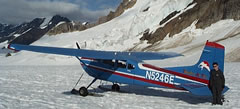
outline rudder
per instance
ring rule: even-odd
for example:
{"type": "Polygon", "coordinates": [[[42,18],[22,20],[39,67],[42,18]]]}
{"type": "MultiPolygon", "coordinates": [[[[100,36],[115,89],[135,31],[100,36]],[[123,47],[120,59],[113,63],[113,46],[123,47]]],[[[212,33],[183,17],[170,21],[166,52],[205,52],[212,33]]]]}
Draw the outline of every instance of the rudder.
{"type": "Polygon", "coordinates": [[[194,72],[199,72],[200,74],[204,74],[208,77],[206,77],[208,80],[209,76],[210,70],[213,69],[212,64],[215,62],[217,62],[219,66],[219,69],[223,71],[224,71],[224,60],[225,48],[224,46],[219,44],[215,42],[211,42],[207,41],[204,48],[201,56],[197,64],[194,66],[195,68],[198,67],[197,71],[194,72]]]}

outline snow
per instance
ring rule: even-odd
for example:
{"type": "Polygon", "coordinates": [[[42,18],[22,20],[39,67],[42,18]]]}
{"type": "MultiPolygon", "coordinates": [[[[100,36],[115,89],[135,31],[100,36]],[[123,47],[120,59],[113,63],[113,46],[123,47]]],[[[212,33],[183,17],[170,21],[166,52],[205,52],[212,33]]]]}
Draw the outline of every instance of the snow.
{"type": "Polygon", "coordinates": [[[41,29],[45,29],[48,25],[49,24],[52,22],[48,22],[51,20],[51,17],[46,17],[44,20],[44,21],[40,26],[41,29]]]}
{"type": "Polygon", "coordinates": [[[1,49],[3,48],[7,48],[7,46],[6,46],[8,41],[4,41],[3,43],[0,43],[0,57],[5,57],[7,53],[9,53],[10,52],[11,54],[11,51],[7,49],[1,49]]]}
{"type": "MultiPolygon", "coordinates": [[[[161,63],[165,61],[171,61],[175,63],[175,64],[179,66],[192,65],[196,63],[200,57],[202,51],[205,44],[207,40],[219,43],[225,46],[225,56],[226,56],[225,60],[229,62],[235,61],[233,60],[236,59],[240,59],[239,52],[240,54],[238,47],[239,49],[240,34],[239,36],[240,21],[228,20],[223,20],[213,24],[205,29],[196,29],[195,25],[196,21],[190,26],[182,31],[181,33],[177,34],[172,37],[166,37],[164,40],[159,42],[153,46],[148,48],[148,51],[164,51],[168,52],[169,51],[173,51],[184,55],[184,56],[163,60],[157,60],[156,62],[152,61],[146,61],[151,63],[154,64],[157,62],[161,63]]],[[[171,64],[165,63],[164,63],[160,66],[167,67],[171,67],[171,64]]]]}
{"type": "MultiPolygon", "coordinates": [[[[147,41],[140,41],[139,38],[141,37],[145,30],[149,29],[151,33],[154,30],[159,27],[159,22],[163,19],[169,14],[177,10],[183,12],[191,8],[197,4],[193,4],[187,8],[186,7],[193,0],[187,0],[183,2],[174,0],[162,0],[154,1],[142,0],[138,0],[134,7],[127,10],[120,16],[108,22],[86,30],[60,34],[54,36],[54,37],[46,35],[39,40],[33,43],[32,45],[50,46],[57,47],[76,48],[75,42],[78,42],[82,48],[100,50],[106,50],[125,51],[134,48],[139,51],[168,51],[181,53],[185,56],[171,59],[168,61],[177,59],[180,64],[182,63],[180,58],[183,58],[183,60],[188,59],[188,57],[194,57],[195,60],[186,62],[184,63],[190,64],[194,64],[198,59],[202,51],[204,45],[207,40],[214,41],[224,45],[226,48],[226,61],[234,61],[240,59],[239,50],[239,45],[238,43],[240,39],[238,34],[240,26],[240,21],[228,20],[223,20],[219,21],[204,29],[196,29],[195,24],[197,20],[190,26],[182,31],[181,33],[177,34],[172,37],[167,37],[163,40],[153,45],[147,44],[147,41]],[[149,10],[145,12],[141,11],[149,7],[149,10]],[[236,35],[233,37],[234,33],[236,35]]],[[[77,65],[78,61],[74,57],[53,55],[36,53],[29,52],[25,51],[20,51],[16,56],[1,59],[0,65],[42,65],[77,65]]],[[[46,18],[44,22],[49,22],[46,18]]],[[[167,64],[162,66],[168,66],[167,64]]]]}
{"type": "Polygon", "coordinates": [[[29,29],[25,31],[20,34],[15,34],[15,32],[12,33],[8,36],[15,36],[15,38],[16,38],[22,35],[23,34],[24,34],[31,30],[33,28],[29,28],[29,29]]]}
{"type": "MultiPolygon", "coordinates": [[[[239,81],[240,76],[238,73],[240,63],[228,63],[224,66],[226,67],[225,72],[226,84],[231,88],[225,95],[226,101],[223,106],[211,106],[211,97],[200,97],[192,95],[185,91],[179,91],[171,89],[153,88],[148,88],[140,86],[131,86],[121,85],[121,90],[125,92],[121,93],[100,90],[97,86],[101,84],[104,87],[110,88],[112,84],[98,81],[88,90],[102,96],[98,97],[91,96],[83,97],[79,96],[70,94],[69,92],[73,87],[78,79],[81,73],[83,72],[80,66],[11,66],[0,66],[0,108],[9,108],[13,109],[18,108],[31,108],[50,109],[54,108],[63,109],[74,109],[81,108],[88,109],[93,108],[100,109],[104,109],[108,108],[117,109],[133,108],[140,109],[152,109],[164,107],[165,109],[180,108],[200,108],[204,109],[209,108],[231,108],[235,109],[240,108],[239,92],[240,88],[239,85],[240,79],[239,81]]],[[[85,74],[77,87],[86,86],[93,79],[85,74]]]]}
{"type": "Polygon", "coordinates": [[[46,25],[44,26],[39,27],[42,29],[44,29],[48,26],[46,25]]]}
{"type": "MultiPolygon", "coordinates": [[[[195,25],[196,21],[190,26],[182,31],[182,32],[172,37],[167,37],[162,41],[145,50],[148,51],[172,51],[180,53],[184,55],[183,57],[168,59],[168,62],[172,60],[182,66],[196,63],[200,56],[205,43],[207,40],[214,41],[224,45],[226,49],[226,61],[240,59],[239,52],[239,46],[240,34],[239,36],[240,21],[228,20],[223,20],[209,26],[205,29],[196,29],[195,25]],[[188,60],[189,57],[189,61],[183,62],[184,60],[188,60]],[[190,60],[194,58],[194,61],[190,60]]],[[[33,43],[33,45],[39,45],[60,47],[71,48],[76,48],[75,42],[79,42],[81,48],[93,49],[104,50],[114,50],[119,51],[128,49],[136,45],[136,48],[140,49],[140,50],[150,45],[144,41],[140,43],[138,37],[130,37],[127,34],[127,30],[122,29],[117,27],[110,29],[112,31],[107,31],[109,21],[108,23],[100,25],[100,27],[107,26],[100,29],[106,29],[107,33],[100,32],[98,27],[92,28],[85,31],[79,32],[66,33],[62,34],[52,37],[46,35],[39,40],[33,43]]],[[[0,65],[6,64],[11,65],[47,65],[78,65],[78,61],[73,57],[68,56],[50,55],[46,54],[36,53],[26,51],[22,51],[13,57],[3,58],[0,65]]],[[[161,66],[169,66],[165,64],[161,66]]],[[[159,60],[162,61],[167,61],[165,60],[159,60]]]]}
{"type": "Polygon", "coordinates": [[[58,23],[55,27],[56,27],[64,23],[67,23],[64,21],[62,21],[58,23]]]}
{"type": "MultiPolygon", "coordinates": [[[[181,11],[173,17],[171,18],[163,24],[161,25],[160,26],[160,27],[164,27],[167,23],[173,19],[174,19],[183,13],[190,9],[194,7],[197,3],[195,3],[182,10],[178,10],[176,11],[181,11]]],[[[181,18],[182,17],[179,17],[179,21],[181,18]]],[[[158,28],[153,28],[156,30],[158,28]]]]}
{"type": "Polygon", "coordinates": [[[31,30],[33,28],[29,28],[29,29],[23,32],[22,34],[24,34],[31,30]]]}
{"type": "MultiPolygon", "coordinates": [[[[92,97],[94,96],[83,97],[72,95],[69,92],[77,80],[80,74],[84,72],[79,64],[79,62],[75,57],[36,53],[25,51],[18,52],[9,57],[0,54],[0,108],[50,108],[70,109],[79,108],[138,108],[142,109],[147,108],[149,109],[154,108],[204,108],[240,108],[239,93],[240,88],[238,84],[240,83],[238,71],[240,63],[231,63],[235,60],[240,59],[240,51],[239,47],[240,35],[240,21],[228,20],[221,20],[204,29],[196,29],[195,24],[197,20],[190,26],[172,37],[167,37],[162,41],[160,41],[153,45],[148,44],[147,41],[140,41],[139,39],[146,30],[154,31],[160,26],[159,22],[172,12],[177,11],[183,12],[193,7],[195,3],[187,8],[185,7],[194,0],[138,0],[136,4],[131,8],[127,10],[120,16],[108,22],[86,30],[60,34],[53,36],[46,35],[31,45],[51,46],[56,47],[77,48],[75,44],[77,41],[82,48],[100,50],[106,50],[125,51],[134,48],[140,51],[169,51],[183,54],[185,56],[161,60],[144,61],[160,67],[167,67],[191,65],[195,64],[199,59],[205,43],[208,40],[217,42],[225,46],[226,50],[226,61],[232,62],[225,64],[226,85],[231,89],[224,95],[229,102],[225,102],[223,106],[211,106],[211,98],[207,97],[198,97],[183,91],[178,91],[170,89],[148,88],[140,86],[131,86],[121,85],[121,89],[126,93],[106,92],[97,88],[101,81],[97,81],[91,88],[90,91],[100,94],[103,97],[92,97]],[[149,11],[143,12],[147,7],[149,7],[149,11]]],[[[78,88],[86,85],[93,79],[85,74],[78,88]]],[[[48,24],[51,18],[47,18],[41,26],[42,29],[48,24]]],[[[103,82],[105,87],[111,87],[111,83],[103,82]]],[[[6,46],[7,42],[0,43],[1,47],[6,46]]]]}
{"type": "Polygon", "coordinates": [[[13,36],[17,37],[23,34],[14,34],[13,36]]]}
{"type": "MultiPolygon", "coordinates": [[[[173,61],[180,64],[177,65],[193,64],[197,61],[201,54],[204,45],[207,40],[214,41],[224,45],[226,48],[226,61],[234,61],[240,59],[239,43],[240,37],[239,35],[240,21],[228,20],[223,20],[219,21],[204,29],[196,29],[195,24],[197,20],[190,26],[182,31],[181,33],[177,34],[172,37],[167,37],[163,40],[153,45],[148,44],[147,41],[140,41],[139,38],[141,37],[145,30],[149,29],[151,33],[154,30],[159,27],[159,22],[163,19],[169,14],[177,10],[183,12],[193,7],[196,4],[193,4],[187,8],[186,7],[192,0],[179,1],[173,0],[162,0],[154,1],[142,0],[138,0],[136,4],[131,8],[127,10],[120,16],[110,21],[92,28],[86,30],[60,34],[53,36],[55,37],[46,35],[39,40],[33,43],[32,45],[50,46],[57,47],[76,48],[75,42],[78,42],[82,48],[98,50],[106,50],[125,51],[134,48],[139,51],[166,51],[177,52],[182,54],[185,56],[171,59],[168,59],[168,61],[173,61]],[[141,11],[149,7],[149,10],[145,12],[141,11]],[[189,61],[182,63],[183,60],[189,60],[189,61]],[[191,59],[196,59],[192,62],[191,59]]],[[[35,53],[25,51],[21,51],[14,56],[6,58],[5,57],[1,57],[0,65],[60,65],[78,65],[78,61],[74,57],[35,53]]],[[[44,23],[49,22],[50,19],[45,19],[44,23]]],[[[168,66],[166,63],[160,66],[168,66]]],[[[162,61],[167,61],[165,60],[159,60],[162,61]]]]}
{"type": "Polygon", "coordinates": [[[88,22],[83,22],[82,25],[88,25],[90,23],[88,22]]]}
{"type": "MultiPolygon", "coordinates": [[[[16,38],[22,35],[23,34],[24,34],[31,30],[33,28],[29,28],[29,29],[25,31],[20,34],[16,34],[12,35],[16,37],[14,38],[16,38]]],[[[10,34],[10,36],[11,36],[11,35],[10,34]]]]}
{"type": "MultiPolygon", "coordinates": [[[[99,50],[107,50],[124,51],[129,49],[136,45],[140,43],[139,39],[142,35],[145,30],[148,29],[153,30],[151,29],[160,25],[157,24],[169,14],[176,10],[183,10],[188,4],[192,2],[192,0],[185,0],[184,2],[180,1],[172,0],[160,0],[156,1],[138,0],[136,4],[131,8],[127,10],[120,16],[108,22],[86,30],[79,32],[80,31],[75,32],[59,34],[54,37],[50,37],[47,35],[44,36],[39,40],[33,43],[32,45],[37,45],[61,47],[67,47],[74,48],[76,47],[75,42],[79,42],[82,48],[92,49],[99,50]],[[141,11],[147,7],[150,7],[146,13],[141,11]]],[[[76,65],[77,63],[74,58],[70,57],[71,59],[65,57],[65,60],[62,56],[37,54],[24,51],[13,57],[10,57],[6,59],[3,59],[2,63],[6,64],[16,65],[20,64],[25,65],[37,65],[41,64],[45,65],[46,63],[50,64],[54,64],[63,65],[67,63],[76,65]],[[27,54],[28,56],[24,55],[27,54]],[[38,57],[40,58],[33,58],[38,57]]],[[[139,44],[143,47],[149,44],[143,43],[144,45],[139,44]]],[[[46,18],[44,22],[48,21],[46,18]]]]}

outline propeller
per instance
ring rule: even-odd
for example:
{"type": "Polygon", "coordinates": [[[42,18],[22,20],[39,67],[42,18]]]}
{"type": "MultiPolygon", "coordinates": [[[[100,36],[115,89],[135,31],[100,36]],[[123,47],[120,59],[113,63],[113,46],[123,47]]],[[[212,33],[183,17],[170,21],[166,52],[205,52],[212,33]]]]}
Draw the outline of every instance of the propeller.
{"type": "Polygon", "coordinates": [[[79,46],[78,42],[76,42],[77,48],[80,49],[80,46],[79,46]]]}

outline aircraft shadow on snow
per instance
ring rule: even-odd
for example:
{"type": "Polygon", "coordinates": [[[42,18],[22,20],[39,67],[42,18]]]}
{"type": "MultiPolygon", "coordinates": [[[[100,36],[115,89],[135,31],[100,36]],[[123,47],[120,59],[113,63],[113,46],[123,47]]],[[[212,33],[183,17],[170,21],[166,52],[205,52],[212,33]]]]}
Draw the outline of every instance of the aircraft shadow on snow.
{"type": "MultiPolygon", "coordinates": [[[[186,91],[177,92],[175,91],[166,91],[159,89],[155,89],[147,87],[132,85],[124,85],[126,86],[121,86],[120,92],[113,92],[115,93],[119,93],[132,94],[148,96],[154,96],[158,97],[173,98],[177,100],[175,101],[183,101],[190,104],[211,103],[211,97],[207,96],[197,96],[190,93],[186,91]]],[[[89,90],[90,96],[91,94],[94,95],[96,97],[103,97],[105,92],[112,91],[110,90],[112,85],[100,85],[100,87],[96,88],[91,87],[89,90]]],[[[69,95],[73,95],[70,91],[66,91],[61,94],[69,95]]],[[[78,95],[77,93],[76,95],[78,95]]]]}

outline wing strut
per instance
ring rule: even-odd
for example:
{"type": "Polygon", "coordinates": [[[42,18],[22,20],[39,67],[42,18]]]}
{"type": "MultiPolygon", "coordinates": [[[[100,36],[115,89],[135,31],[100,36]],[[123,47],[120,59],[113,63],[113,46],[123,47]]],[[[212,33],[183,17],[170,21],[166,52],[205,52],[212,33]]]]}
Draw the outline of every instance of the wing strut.
{"type": "MultiPolygon", "coordinates": [[[[78,94],[79,93],[78,90],[75,89],[78,84],[83,76],[84,74],[84,72],[83,72],[75,85],[71,91],[72,94],[78,94]]],[[[79,61],[85,65],[84,61],[83,63],[82,61],[77,55],[76,57],[79,61]]],[[[78,43],[76,41],[77,48],[80,49],[80,47],[78,43]]]]}

